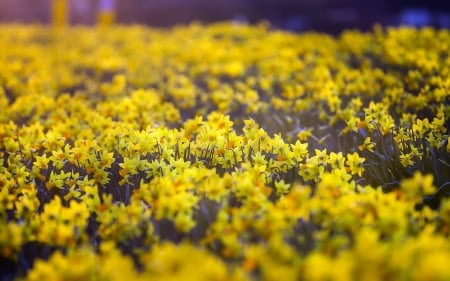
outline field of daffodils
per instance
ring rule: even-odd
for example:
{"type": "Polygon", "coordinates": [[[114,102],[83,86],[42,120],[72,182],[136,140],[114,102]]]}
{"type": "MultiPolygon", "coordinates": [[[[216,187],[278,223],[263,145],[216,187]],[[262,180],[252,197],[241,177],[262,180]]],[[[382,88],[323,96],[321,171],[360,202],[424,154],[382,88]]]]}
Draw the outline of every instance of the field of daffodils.
{"type": "Polygon", "coordinates": [[[194,24],[167,29],[155,29],[141,26],[77,27],[54,28],[40,25],[0,25],[0,280],[393,280],[450,280],[450,34],[449,30],[374,27],[370,32],[346,31],[336,36],[317,33],[294,34],[274,29],[267,24],[251,25],[224,23],[206,25],[194,24]]]}

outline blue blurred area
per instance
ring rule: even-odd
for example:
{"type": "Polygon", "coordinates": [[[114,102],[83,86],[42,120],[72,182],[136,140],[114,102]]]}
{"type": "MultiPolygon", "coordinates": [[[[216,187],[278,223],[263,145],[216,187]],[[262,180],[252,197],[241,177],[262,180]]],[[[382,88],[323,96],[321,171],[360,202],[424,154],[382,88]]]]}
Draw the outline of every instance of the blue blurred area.
{"type": "MultiPolygon", "coordinates": [[[[368,1],[346,0],[231,0],[224,1],[214,0],[74,0],[69,0],[71,4],[71,23],[76,24],[93,24],[95,20],[95,15],[100,6],[115,4],[117,19],[119,23],[134,23],[147,24],[155,26],[168,26],[187,23],[194,21],[209,22],[228,20],[243,21],[253,23],[265,20],[270,22],[276,27],[296,31],[314,30],[335,33],[347,28],[369,29],[376,23],[388,25],[434,26],[440,28],[450,28],[450,1],[368,1]]],[[[0,22],[49,22],[51,0],[0,0],[0,22]]]]}

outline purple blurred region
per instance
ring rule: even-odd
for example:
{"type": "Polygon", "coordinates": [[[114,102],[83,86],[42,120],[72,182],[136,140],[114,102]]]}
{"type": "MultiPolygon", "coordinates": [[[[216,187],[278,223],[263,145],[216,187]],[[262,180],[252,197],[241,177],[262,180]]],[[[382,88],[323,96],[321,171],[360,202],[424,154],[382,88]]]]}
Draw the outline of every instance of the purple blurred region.
{"type": "MultiPolygon", "coordinates": [[[[329,32],[338,32],[346,28],[370,29],[375,22],[385,25],[395,25],[406,24],[416,26],[423,26],[428,25],[440,28],[450,28],[450,5],[445,1],[369,1],[347,0],[231,0],[224,1],[214,0],[87,0],[69,0],[71,7],[71,24],[94,24],[98,9],[106,5],[110,6],[115,2],[117,21],[121,23],[136,23],[157,26],[169,26],[188,23],[193,21],[210,22],[229,20],[245,21],[251,23],[267,20],[277,27],[294,31],[313,30],[329,32]]],[[[0,22],[33,22],[48,23],[50,19],[50,10],[51,0],[0,0],[0,22]]]]}

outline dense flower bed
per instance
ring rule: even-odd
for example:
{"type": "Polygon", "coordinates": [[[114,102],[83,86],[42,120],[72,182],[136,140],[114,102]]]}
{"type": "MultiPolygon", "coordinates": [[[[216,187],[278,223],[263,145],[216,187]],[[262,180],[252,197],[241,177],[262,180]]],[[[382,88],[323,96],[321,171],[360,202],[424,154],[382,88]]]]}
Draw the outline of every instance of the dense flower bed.
{"type": "Polygon", "coordinates": [[[264,24],[252,26],[225,23],[206,26],[195,24],[163,30],[134,26],[93,29],[82,27],[57,29],[41,26],[2,25],[0,30],[0,267],[2,279],[51,280],[362,280],[450,280],[450,147],[448,134],[450,109],[450,31],[444,30],[376,27],[369,33],[347,31],[336,37],[313,33],[298,35],[275,30],[264,24]]]}

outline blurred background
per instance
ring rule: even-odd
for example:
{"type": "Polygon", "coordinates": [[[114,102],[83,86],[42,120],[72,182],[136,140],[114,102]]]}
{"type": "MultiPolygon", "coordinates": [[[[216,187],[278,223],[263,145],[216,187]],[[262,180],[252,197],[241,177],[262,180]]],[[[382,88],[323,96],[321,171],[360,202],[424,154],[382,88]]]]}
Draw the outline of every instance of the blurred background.
{"type": "MultiPolygon", "coordinates": [[[[67,4],[70,8],[69,18],[70,24],[95,24],[99,10],[104,9],[113,9],[115,16],[115,22],[127,24],[136,23],[162,27],[188,23],[193,21],[210,22],[232,20],[253,23],[266,20],[276,27],[293,31],[307,31],[311,30],[335,33],[347,28],[370,29],[375,22],[384,25],[398,25],[405,24],[417,26],[423,26],[427,25],[439,28],[450,28],[450,1],[414,1],[399,0],[386,1],[328,0],[228,0],[224,1],[216,0],[66,0],[67,4]]],[[[0,0],[0,22],[45,23],[51,22],[51,9],[53,0],[0,0]]]]}

